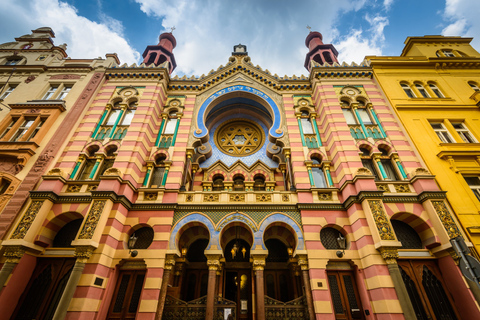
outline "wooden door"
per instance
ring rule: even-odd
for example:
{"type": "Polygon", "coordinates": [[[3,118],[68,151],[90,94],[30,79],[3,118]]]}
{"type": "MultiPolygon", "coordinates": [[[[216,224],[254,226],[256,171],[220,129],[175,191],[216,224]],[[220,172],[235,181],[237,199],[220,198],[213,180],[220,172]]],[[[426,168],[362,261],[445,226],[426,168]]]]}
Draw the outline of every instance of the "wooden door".
{"type": "Polygon", "coordinates": [[[353,273],[349,271],[328,271],[327,276],[335,314],[335,318],[341,320],[364,319],[363,312],[355,282],[353,273]]]}
{"type": "Polygon", "coordinates": [[[435,261],[429,260],[399,260],[398,263],[402,276],[404,282],[418,320],[455,320],[460,318],[452,302],[452,297],[445,288],[445,284],[440,271],[436,265],[435,261]]]}
{"type": "Polygon", "coordinates": [[[293,296],[292,283],[290,275],[288,270],[264,270],[265,287],[265,294],[271,298],[284,302],[288,301],[293,300],[293,296]]]}
{"type": "Polygon", "coordinates": [[[12,319],[21,320],[29,320],[34,319],[39,320],[48,319],[52,319],[69,278],[70,274],[75,263],[75,259],[60,259],[38,259],[37,264],[31,278],[20,299],[12,319]]]}
{"type": "Polygon", "coordinates": [[[145,270],[126,270],[120,272],[114,294],[109,310],[109,313],[107,319],[111,320],[115,319],[128,320],[134,320],[136,315],[145,278],[145,270]]]}
{"type": "Polygon", "coordinates": [[[252,315],[251,288],[251,269],[241,269],[233,271],[227,270],[224,283],[225,287],[225,298],[232,301],[236,302],[237,308],[237,314],[235,319],[251,319],[252,315]]]}
{"type": "Polygon", "coordinates": [[[187,270],[185,277],[184,286],[182,291],[183,295],[182,294],[182,299],[186,301],[191,301],[207,295],[208,285],[208,270],[203,269],[197,270],[187,270]]]}

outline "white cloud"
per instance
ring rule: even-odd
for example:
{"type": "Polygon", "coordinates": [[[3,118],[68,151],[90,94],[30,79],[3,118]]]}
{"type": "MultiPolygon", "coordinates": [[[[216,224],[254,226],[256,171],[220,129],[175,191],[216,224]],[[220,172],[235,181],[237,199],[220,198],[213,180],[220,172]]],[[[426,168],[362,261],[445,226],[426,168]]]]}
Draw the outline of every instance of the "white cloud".
{"type": "MultiPolygon", "coordinates": [[[[122,34],[124,28],[119,21],[105,15],[101,17],[102,23],[97,23],[79,15],[74,7],[66,3],[55,0],[2,0],[0,4],[0,20],[4,26],[9,25],[9,35],[20,36],[40,27],[48,26],[54,30],[56,36],[54,40],[56,45],[68,43],[67,52],[72,58],[94,58],[99,56],[104,57],[106,53],[116,52],[122,62],[133,63],[138,61],[140,54],[127,43],[122,34]]],[[[1,38],[3,43],[14,40],[1,38]]]]}
{"type": "Polygon", "coordinates": [[[444,14],[444,18],[449,24],[442,30],[442,34],[448,36],[462,36],[475,37],[472,42],[473,47],[480,47],[480,37],[478,36],[480,33],[480,20],[477,15],[480,11],[480,1],[476,0],[446,0],[444,14]]]}
{"type": "Polygon", "coordinates": [[[377,46],[375,42],[371,40],[364,37],[362,30],[352,30],[352,32],[342,41],[335,46],[339,52],[339,61],[344,61],[348,63],[354,62],[358,63],[358,64],[362,62],[364,57],[368,55],[381,55],[382,51],[380,47],[377,46]]]}
{"type": "Polygon", "coordinates": [[[393,4],[394,0],[384,0],[384,6],[385,10],[387,10],[388,11],[391,7],[393,4]]]}
{"type": "MultiPolygon", "coordinates": [[[[307,74],[306,70],[303,66],[306,53],[305,39],[308,34],[307,25],[311,26],[313,31],[319,31],[324,35],[324,43],[332,43],[336,35],[333,25],[340,22],[339,17],[342,13],[360,10],[366,6],[366,0],[329,0],[325,1],[309,0],[294,2],[286,0],[266,1],[245,0],[241,1],[226,0],[222,1],[209,0],[201,1],[171,0],[135,0],[147,15],[160,18],[164,31],[169,31],[172,26],[176,27],[173,33],[177,41],[177,46],[174,50],[177,63],[177,74],[200,75],[227,63],[234,46],[239,43],[246,45],[253,64],[280,75],[307,74]]],[[[364,60],[360,52],[354,60],[364,60]]],[[[369,55],[377,52],[370,50],[369,55]]],[[[336,41],[333,45],[338,46],[336,41]]]]}

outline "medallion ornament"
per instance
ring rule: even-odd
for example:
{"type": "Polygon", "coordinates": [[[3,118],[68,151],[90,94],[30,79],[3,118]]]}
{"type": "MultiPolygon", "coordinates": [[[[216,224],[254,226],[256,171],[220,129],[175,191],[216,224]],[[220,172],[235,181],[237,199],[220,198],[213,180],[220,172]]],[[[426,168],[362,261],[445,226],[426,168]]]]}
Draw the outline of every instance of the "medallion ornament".
{"type": "Polygon", "coordinates": [[[257,151],[263,146],[265,138],[263,130],[254,122],[242,119],[243,120],[236,120],[228,121],[221,125],[215,132],[215,142],[219,149],[224,153],[231,156],[236,156],[238,157],[251,155],[257,151]]]}
{"type": "Polygon", "coordinates": [[[368,200],[369,205],[372,212],[373,217],[379,233],[381,240],[395,240],[395,236],[384,211],[382,204],[380,200],[368,200]]]}

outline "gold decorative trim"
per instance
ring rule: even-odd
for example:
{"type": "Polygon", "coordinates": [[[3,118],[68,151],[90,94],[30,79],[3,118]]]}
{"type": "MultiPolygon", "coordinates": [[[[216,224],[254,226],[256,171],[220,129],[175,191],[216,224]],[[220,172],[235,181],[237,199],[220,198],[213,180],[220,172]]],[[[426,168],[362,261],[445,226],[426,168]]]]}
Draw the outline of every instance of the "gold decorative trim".
{"type": "Polygon", "coordinates": [[[397,193],[407,193],[411,192],[411,191],[408,184],[395,184],[394,186],[397,193]]]}
{"type": "Polygon", "coordinates": [[[194,196],[190,194],[189,194],[187,195],[186,196],[185,201],[188,202],[193,202],[194,196]]]}
{"type": "Polygon", "coordinates": [[[442,222],[442,223],[450,238],[454,238],[460,236],[460,233],[444,201],[432,201],[432,203],[434,207],[437,214],[442,222]]]}
{"type": "Polygon", "coordinates": [[[386,192],[390,192],[389,187],[388,189],[388,185],[384,184],[379,184],[378,186],[377,184],[377,189],[380,191],[386,192]]]}
{"type": "Polygon", "coordinates": [[[144,198],[146,200],[151,200],[149,201],[157,200],[158,196],[158,193],[156,192],[152,192],[148,193],[145,193],[144,198]]]}
{"type": "Polygon", "coordinates": [[[218,202],[219,200],[219,196],[216,194],[205,194],[204,197],[204,201],[207,202],[218,202]]]}
{"type": "Polygon", "coordinates": [[[264,270],[266,263],[265,258],[259,258],[261,259],[256,258],[253,258],[253,270],[256,271],[260,271],[264,270]]]}
{"type": "Polygon", "coordinates": [[[368,200],[368,203],[372,212],[376,226],[380,236],[381,240],[395,240],[395,236],[389,222],[383,209],[382,202],[379,200],[368,200]]]}
{"type": "Polygon", "coordinates": [[[18,263],[23,256],[25,252],[25,248],[21,246],[6,246],[5,248],[4,257],[6,257],[6,262],[13,263],[18,263]]]}
{"type": "Polygon", "coordinates": [[[243,201],[245,201],[245,195],[243,194],[230,194],[230,201],[238,202],[243,201]]]}
{"type": "Polygon", "coordinates": [[[332,200],[332,193],[330,192],[326,192],[328,193],[318,193],[318,199],[322,201],[325,201],[332,200]]]}
{"type": "Polygon", "coordinates": [[[290,200],[290,199],[289,195],[285,194],[283,195],[282,196],[282,201],[285,202],[289,202],[290,200]]]}
{"type": "Polygon", "coordinates": [[[85,224],[84,224],[78,239],[90,239],[92,238],[97,225],[104,208],[106,204],[106,200],[95,200],[93,203],[89,213],[87,215],[85,224]]]}
{"type": "Polygon", "coordinates": [[[11,239],[22,239],[24,238],[40,209],[43,203],[43,201],[32,201],[32,202],[22,218],[22,219],[15,230],[11,237],[11,239]]]}
{"type": "Polygon", "coordinates": [[[380,248],[379,250],[383,258],[387,264],[396,264],[399,256],[398,251],[396,248],[380,248]]]}
{"type": "Polygon", "coordinates": [[[267,194],[257,194],[256,197],[256,201],[259,202],[270,202],[271,200],[271,195],[267,194]]]}
{"type": "Polygon", "coordinates": [[[69,185],[67,188],[66,192],[71,193],[81,192],[80,191],[80,190],[82,186],[83,185],[69,185]]]}
{"type": "Polygon", "coordinates": [[[93,255],[93,250],[94,252],[95,248],[90,246],[79,246],[75,248],[75,251],[74,256],[78,259],[76,260],[82,263],[86,263],[91,256],[93,255]]]}
{"type": "Polygon", "coordinates": [[[244,119],[234,119],[225,122],[215,130],[214,140],[219,150],[228,155],[239,157],[247,156],[255,153],[262,147],[265,141],[265,133],[259,125],[252,121],[244,119]]]}

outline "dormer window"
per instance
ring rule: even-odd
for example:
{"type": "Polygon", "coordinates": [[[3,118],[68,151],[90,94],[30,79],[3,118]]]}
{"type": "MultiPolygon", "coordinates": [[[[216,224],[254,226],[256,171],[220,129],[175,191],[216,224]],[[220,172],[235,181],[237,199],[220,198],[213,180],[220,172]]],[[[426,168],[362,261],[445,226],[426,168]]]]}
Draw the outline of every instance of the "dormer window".
{"type": "Polygon", "coordinates": [[[443,49],[442,52],[445,56],[446,57],[455,57],[455,54],[451,51],[453,50],[443,49]]]}

